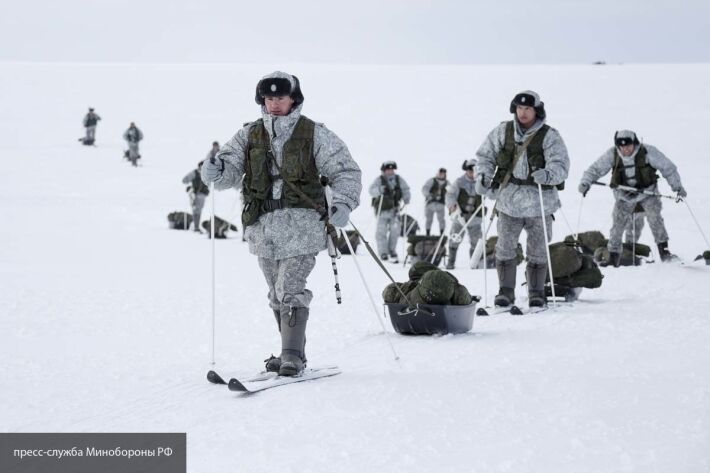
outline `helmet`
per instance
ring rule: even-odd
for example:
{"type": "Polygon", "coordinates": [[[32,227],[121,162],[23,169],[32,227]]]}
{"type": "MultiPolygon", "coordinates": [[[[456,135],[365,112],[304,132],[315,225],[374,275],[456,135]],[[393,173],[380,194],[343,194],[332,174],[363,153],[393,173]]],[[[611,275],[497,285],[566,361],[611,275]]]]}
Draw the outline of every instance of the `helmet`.
{"type": "Polygon", "coordinates": [[[383,171],[387,169],[397,169],[397,165],[395,161],[387,161],[383,162],[380,169],[383,171]]]}
{"type": "Polygon", "coordinates": [[[283,72],[276,71],[262,78],[257,84],[255,98],[256,103],[260,105],[265,105],[265,97],[284,96],[288,96],[293,99],[296,105],[303,103],[304,98],[300,88],[300,83],[297,77],[283,72]]]}

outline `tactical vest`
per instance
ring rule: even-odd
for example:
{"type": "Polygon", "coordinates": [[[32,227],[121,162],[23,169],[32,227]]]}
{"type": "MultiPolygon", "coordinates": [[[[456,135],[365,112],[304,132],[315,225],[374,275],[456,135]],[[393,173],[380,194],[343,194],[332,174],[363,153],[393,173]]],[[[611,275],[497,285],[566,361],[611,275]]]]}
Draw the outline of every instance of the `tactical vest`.
{"type": "Polygon", "coordinates": [[[393,190],[388,186],[388,181],[384,176],[380,176],[381,185],[385,189],[383,193],[380,197],[372,197],[372,205],[376,211],[380,209],[382,211],[400,207],[398,206],[402,198],[402,191],[400,185],[399,176],[395,174],[395,186],[393,190]]]}
{"type": "Polygon", "coordinates": [[[139,133],[137,128],[129,128],[128,132],[127,133],[128,141],[133,143],[137,143],[139,140],[139,133]]]}
{"type": "Polygon", "coordinates": [[[429,192],[429,198],[427,199],[427,203],[431,202],[435,202],[443,204],[445,203],[446,185],[446,180],[443,185],[439,184],[438,179],[434,178],[433,184],[429,192]]]}
{"type": "Polygon", "coordinates": [[[647,151],[645,147],[641,146],[636,155],[634,164],[625,167],[623,161],[619,154],[618,150],[615,150],[614,161],[610,184],[612,188],[622,185],[628,186],[625,169],[635,167],[635,175],[636,183],[633,187],[640,189],[646,188],[655,184],[658,179],[656,169],[651,166],[646,159],[647,155],[647,151]]]}
{"type": "Polygon", "coordinates": [[[87,114],[86,125],[87,126],[95,126],[97,123],[97,119],[95,114],[91,113],[89,114],[87,114]]]}
{"type": "Polygon", "coordinates": [[[315,122],[302,115],[296,124],[289,140],[284,145],[282,153],[281,175],[272,175],[271,168],[276,166],[270,161],[275,160],[271,150],[271,141],[262,119],[256,121],[249,132],[245,164],[245,175],[243,183],[243,190],[245,205],[242,215],[242,222],[245,227],[255,223],[262,214],[281,208],[314,208],[284,181],[281,191],[282,197],[277,200],[272,199],[272,188],[274,180],[283,179],[291,183],[315,203],[323,203],[324,193],[314,156],[314,136],[315,122]]]}
{"type": "Polygon", "coordinates": [[[458,195],[457,202],[458,206],[462,213],[470,216],[482,203],[482,198],[480,195],[476,194],[472,196],[464,189],[460,189],[458,195]]]}
{"type": "MultiPolygon", "coordinates": [[[[525,179],[519,179],[511,175],[508,182],[518,185],[528,185],[537,186],[537,183],[532,179],[531,174],[534,171],[545,167],[545,162],[543,150],[543,141],[550,128],[546,123],[536,132],[527,147],[528,174],[525,179]]],[[[497,163],[498,169],[492,182],[500,186],[504,178],[508,171],[513,172],[510,168],[513,164],[517,148],[514,137],[514,121],[509,121],[506,125],[504,145],[498,154],[497,159],[497,163]]],[[[549,189],[556,188],[560,190],[564,190],[564,182],[554,186],[550,185],[542,185],[542,189],[549,189]]]]}
{"type": "Polygon", "coordinates": [[[191,185],[194,192],[198,195],[198,193],[208,195],[209,193],[209,189],[207,185],[202,181],[201,176],[200,170],[196,169],[193,177],[191,185]]]}

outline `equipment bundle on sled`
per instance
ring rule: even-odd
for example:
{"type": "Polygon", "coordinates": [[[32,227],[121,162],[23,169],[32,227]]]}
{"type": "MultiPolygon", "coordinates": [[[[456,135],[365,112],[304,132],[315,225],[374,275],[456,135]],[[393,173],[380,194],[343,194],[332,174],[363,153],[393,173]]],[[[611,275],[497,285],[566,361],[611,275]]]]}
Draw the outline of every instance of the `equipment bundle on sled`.
{"type": "Polygon", "coordinates": [[[456,278],[450,273],[439,269],[430,263],[420,260],[409,269],[409,282],[389,284],[382,293],[394,330],[401,334],[426,335],[455,333],[464,333],[470,331],[473,325],[476,303],[481,299],[477,296],[472,296],[466,287],[460,284],[456,278]]]}

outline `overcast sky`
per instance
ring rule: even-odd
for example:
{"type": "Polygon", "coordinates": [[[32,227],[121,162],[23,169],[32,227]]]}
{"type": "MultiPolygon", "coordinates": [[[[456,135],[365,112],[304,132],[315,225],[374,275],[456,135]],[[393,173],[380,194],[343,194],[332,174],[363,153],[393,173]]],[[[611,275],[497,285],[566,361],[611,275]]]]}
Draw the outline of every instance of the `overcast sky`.
{"type": "Polygon", "coordinates": [[[710,62],[710,0],[528,0],[469,1],[451,0],[347,0],[305,0],[301,1],[265,0],[192,1],[180,0],[3,0],[0,21],[0,61],[157,62],[180,62],[414,64],[588,63],[599,60],[610,62],[710,62]]]}

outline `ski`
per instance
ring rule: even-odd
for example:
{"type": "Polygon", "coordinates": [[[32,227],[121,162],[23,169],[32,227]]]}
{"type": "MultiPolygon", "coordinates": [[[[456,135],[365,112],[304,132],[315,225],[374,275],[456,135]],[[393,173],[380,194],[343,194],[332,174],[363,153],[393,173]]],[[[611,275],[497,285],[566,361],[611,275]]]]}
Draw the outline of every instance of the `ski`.
{"type": "Polygon", "coordinates": [[[476,313],[477,316],[484,316],[495,315],[503,313],[509,313],[512,315],[523,315],[522,311],[519,307],[515,305],[505,307],[501,307],[497,306],[492,309],[494,310],[490,313],[483,308],[479,308],[476,313]]]}
{"type": "Polygon", "coordinates": [[[341,373],[340,369],[336,367],[326,367],[324,368],[305,369],[303,373],[299,376],[273,376],[267,379],[257,379],[251,378],[241,381],[235,377],[229,380],[228,387],[230,391],[240,392],[248,394],[258,392],[280,386],[334,376],[341,373]]]}
{"type": "MultiPolygon", "coordinates": [[[[228,385],[228,382],[214,370],[210,370],[207,374],[207,380],[211,383],[221,385],[228,385]]],[[[268,380],[277,377],[277,374],[272,372],[263,372],[251,377],[246,379],[245,382],[252,382],[268,380]]]]}

